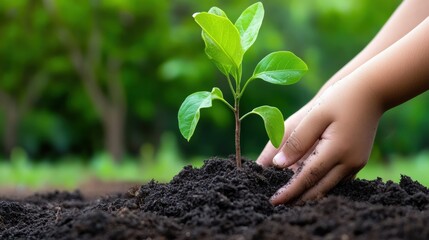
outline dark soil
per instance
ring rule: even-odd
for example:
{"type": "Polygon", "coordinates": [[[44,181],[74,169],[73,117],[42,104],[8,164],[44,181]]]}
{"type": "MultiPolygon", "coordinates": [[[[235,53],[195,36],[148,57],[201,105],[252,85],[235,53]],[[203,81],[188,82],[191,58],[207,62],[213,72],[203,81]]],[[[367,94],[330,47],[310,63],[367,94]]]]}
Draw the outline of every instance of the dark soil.
{"type": "Polygon", "coordinates": [[[237,169],[233,160],[216,158],[207,161],[201,169],[186,167],[168,184],[152,182],[117,195],[91,200],[84,199],[80,193],[57,192],[31,196],[21,200],[0,199],[0,239],[345,239],[429,239],[429,190],[425,187],[403,175],[399,184],[391,182],[355,180],[341,184],[331,191],[325,198],[300,205],[284,205],[273,207],[268,201],[269,197],[290,179],[292,172],[273,169],[264,169],[249,161],[244,161],[242,169],[237,169]]]}

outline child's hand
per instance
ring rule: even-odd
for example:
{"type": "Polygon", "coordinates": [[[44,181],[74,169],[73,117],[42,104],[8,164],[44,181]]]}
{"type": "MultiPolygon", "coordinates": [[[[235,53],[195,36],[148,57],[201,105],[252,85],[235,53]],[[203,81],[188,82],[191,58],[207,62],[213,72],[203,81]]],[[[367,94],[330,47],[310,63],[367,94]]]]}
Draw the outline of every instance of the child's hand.
{"type": "Polygon", "coordinates": [[[315,99],[285,121],[286,129],[283,146],[278,150],[268,144],[257,160],[259,164],[267,166],[272,164],[281,168],[290,167],[295,173],[290,182],[279,190],[271,199],[272,204],[288,203],[292,200],[302,201],[321,197],[342,180],[353,177],[367,162],[372,146],[379,119],[382,113],[377,102],[377,96],[372,95],[371,90],[353,79],[344,79],[327,89],[320,97],[315,99]]]}
{"type": "Polygon", "coordinates": [[[429,60],[429,22],[428,11],[429,1],[404,1],[398,9],[375,38],[365,49],[334,76],[322,89],[317,97],[296,113],[286,120],[286,130],[283,144],[279,150],[268,144],[258,159],[258,163],[265,166],[273,164],[282,168],[291,168],[295,173],[291,181],[274,195],[271,200],[273,204],[285,203],[294,200],[307,200],[321,197],[342,180],[353,177],[367,162],[372,146],[379,119],[383,112],[429,89],[429,69],[426,64],[429,60]],[[330,87],[325,87],[334,82],[338,82],[330,87]]]}

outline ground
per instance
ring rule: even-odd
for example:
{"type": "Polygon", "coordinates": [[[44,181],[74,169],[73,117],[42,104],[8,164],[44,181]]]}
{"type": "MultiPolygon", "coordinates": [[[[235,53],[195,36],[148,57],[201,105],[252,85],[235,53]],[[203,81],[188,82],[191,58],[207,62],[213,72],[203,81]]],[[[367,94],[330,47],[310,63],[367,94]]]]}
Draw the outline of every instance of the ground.
{"type": "Polygon", "coordinates": [[[429,239],[429,190],[425,187],[403,175],[399,184],[391,182],[383,182],[379,179],[371,181],[355,180],[343,183],[332,190],[325,198],[300,205],[289,204],[274,207],[268,201],[269,197],[281,186],[288,182],[293,173],[272,168],[264,169],[250,161],[244,161],[242,169],[237,169],[233,160],[214,158],[206,161],[202,168],[185,167],[170,183],[161,184],[154,181],[135,188],[125,189],[117,194],[94,199],[87,199],[79,192],[54,192],[34,195],[19,199],[0,199],[0,239],[286,239],[429,239]]]}

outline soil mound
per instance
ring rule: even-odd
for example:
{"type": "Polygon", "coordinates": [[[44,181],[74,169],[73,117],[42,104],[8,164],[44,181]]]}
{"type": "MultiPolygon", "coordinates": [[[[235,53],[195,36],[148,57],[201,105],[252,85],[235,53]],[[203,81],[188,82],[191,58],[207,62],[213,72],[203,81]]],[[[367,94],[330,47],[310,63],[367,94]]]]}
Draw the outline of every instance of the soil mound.
{"type": "Polygon", "coordinates": [[[0,199],[0,239],[287,239],[429,239],[429,189],[403,175],[399,185],[389,181],[385,183],[380,179],[371,181],[363,180],[354,180],[340,184],[321,200],[308,202],[303,205],[283,205],[274,207],[268,201],[269,197],[290,179],[292,172],[272,168],[264,169],[250,161],[243,161],[243,169],[237,169],[232,158],[226,159],[213,158],[205,162],[202,168],[185,167],[170,183],[158,183],[154,181],[123,193],[91,201],[84,199],[80,193],[56,192],[36,195],[20,200],[0,199]]]}

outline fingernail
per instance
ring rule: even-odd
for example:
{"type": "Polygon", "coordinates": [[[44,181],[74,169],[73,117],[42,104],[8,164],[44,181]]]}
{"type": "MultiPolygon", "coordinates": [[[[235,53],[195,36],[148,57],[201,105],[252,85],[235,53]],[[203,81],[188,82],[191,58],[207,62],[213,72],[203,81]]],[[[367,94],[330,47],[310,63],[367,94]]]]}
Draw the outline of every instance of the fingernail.
{"type": "Polygon", "coordinates": [[[284,154],[282,153],[284,152],[281,152],[276,155],[275,156],[273,159],[273,163],[278,166],[280,167],[284,167],[282,166],[286,165],[286,158],[284,154]]]}

